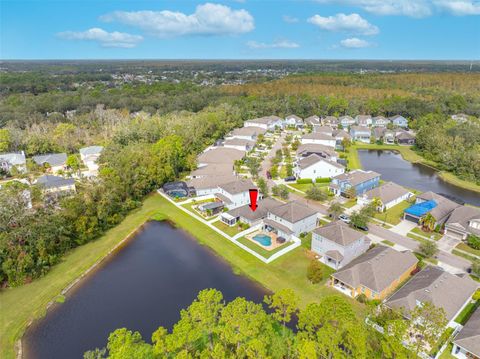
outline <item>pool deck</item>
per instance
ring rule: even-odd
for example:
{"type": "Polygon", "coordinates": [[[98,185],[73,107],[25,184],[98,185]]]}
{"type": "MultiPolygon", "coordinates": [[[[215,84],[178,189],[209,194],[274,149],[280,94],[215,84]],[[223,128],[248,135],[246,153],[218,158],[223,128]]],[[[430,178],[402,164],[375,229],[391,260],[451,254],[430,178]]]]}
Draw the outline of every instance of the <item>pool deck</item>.
{"type": "Polygon", "coordinates": [[[246,238],[257,245],[269,251],[276,249],[276,248],[281,246],[285,243],[278,243],[277,241],[277,237],[278,237],[275,233],[271,232],[267,232],[263,230],[259,230],[249,234],[244,237],[246,238]],[[272,241],[271,246],[267,246],[263,245],[252,238],[257,235],[265,235],[271,237],[272,241]]]}

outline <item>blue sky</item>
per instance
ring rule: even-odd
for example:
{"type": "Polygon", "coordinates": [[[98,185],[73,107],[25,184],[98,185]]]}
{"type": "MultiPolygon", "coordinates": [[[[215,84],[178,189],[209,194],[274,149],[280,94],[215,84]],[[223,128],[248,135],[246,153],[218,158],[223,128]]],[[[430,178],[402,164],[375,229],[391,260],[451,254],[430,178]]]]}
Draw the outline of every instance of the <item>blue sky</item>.
{"type": "Polygon", "coordinates": [[[66,0],[48,1],[0,0],[0,58],[7,59],[246,59],[455,59],[480,60],[480,0],[305,0],[261,1],[257,0],[189,1],[150,1],[66,0]]]}

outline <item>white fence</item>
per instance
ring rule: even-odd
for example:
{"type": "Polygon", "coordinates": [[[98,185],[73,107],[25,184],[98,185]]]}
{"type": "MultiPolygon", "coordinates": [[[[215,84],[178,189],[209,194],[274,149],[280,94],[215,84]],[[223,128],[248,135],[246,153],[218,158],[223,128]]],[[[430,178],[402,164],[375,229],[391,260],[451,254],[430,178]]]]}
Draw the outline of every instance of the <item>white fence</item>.
{"type": "MultiPolygon", "coordinates": [[[[193,199],[191,199],[178,203],[173,200],[160,189],[156,191],[171,203],[190,216],[201,222],[231,242],[257,258],[263,262],[268,264],[301,245],[301,240],[293,235],[292,238],[293,243],[280,250],[268,258],[264,257],[255,251],[241,243],[236,240],[243,236],[261,228],[261,224],[256,225],[231,237],[215,226],[211,223],[183,207],[182,204],[192,203],[193,199]]],[[[195,198],[195,200],[199,200],[212,198],[212,195],[203,196],[195,198]]]]}

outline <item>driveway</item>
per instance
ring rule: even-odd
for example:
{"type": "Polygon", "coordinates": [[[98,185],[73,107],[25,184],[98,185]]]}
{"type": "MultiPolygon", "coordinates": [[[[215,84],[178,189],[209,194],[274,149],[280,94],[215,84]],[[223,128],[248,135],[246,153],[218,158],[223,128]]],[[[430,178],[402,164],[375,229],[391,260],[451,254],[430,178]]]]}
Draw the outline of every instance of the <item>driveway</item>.
{"type": "Polygon", "coordinates": [[[460,240],[444,235],[438,242],[437,240],[438,247],[442,250],[446,251],[447,252],[451,252],[460,242],[461,244],[461,240],[460,240]]]}
{"type": "Polygon", "coordinates": [[[406,221],[407,220],[403,220],[397,225],[393,226],[390,230],[398,234],[405,236],[413,229],[417,226],[414,222],[406,221]]]}

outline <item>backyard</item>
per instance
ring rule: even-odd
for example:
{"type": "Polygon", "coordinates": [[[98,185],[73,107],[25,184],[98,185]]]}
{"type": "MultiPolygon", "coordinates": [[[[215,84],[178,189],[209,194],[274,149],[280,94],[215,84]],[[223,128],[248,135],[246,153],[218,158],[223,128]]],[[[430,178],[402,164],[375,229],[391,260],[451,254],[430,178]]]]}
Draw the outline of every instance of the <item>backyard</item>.
{"type": "Polygon", "coordinates": [[[409,207],[412,204],[406,201],[402,201],[402,202],[390,208],[384,212],[376,212],[373,217],[383,222],[389,223],[390,224],[395,225],[399,224],[401,220],[403,217],[403,213],[405,209],[409,207]]]}

